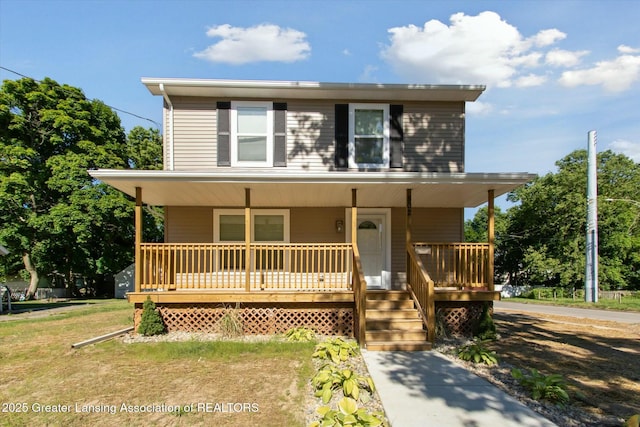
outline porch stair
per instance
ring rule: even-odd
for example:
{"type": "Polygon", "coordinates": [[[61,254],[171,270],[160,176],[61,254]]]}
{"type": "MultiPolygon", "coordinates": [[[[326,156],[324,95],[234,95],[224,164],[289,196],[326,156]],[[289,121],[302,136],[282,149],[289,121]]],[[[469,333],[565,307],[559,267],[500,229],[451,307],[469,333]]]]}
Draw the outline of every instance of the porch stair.
{"type": "Polygon", "coordinates": [[[376,351],[412,351],[431,350],[431,343],[427,341],[427,332],[423,328],[423,324],[418,311],[415,307],[412,299],[407,291],[375,291],[369,290],[367,294],[366,303],[366,329],[365,334],[367,350],[376,351]]]}

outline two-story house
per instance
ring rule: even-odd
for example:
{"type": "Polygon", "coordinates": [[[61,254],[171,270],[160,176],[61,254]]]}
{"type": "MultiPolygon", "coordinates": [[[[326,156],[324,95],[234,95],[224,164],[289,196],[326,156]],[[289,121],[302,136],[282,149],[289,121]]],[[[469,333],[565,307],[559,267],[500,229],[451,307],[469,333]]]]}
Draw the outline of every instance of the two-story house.
{"type": "Polygon", "coordinates": [[[436,321],[456,332],[469,332],[484,303],[500,298],[493,286],[493,199],[533,179],[528,173],[465,173],[465,103],[477,100],[484,86],[414,85],[142,78],[150,93],[163,98],[164,170],[94,170],[91,175],[136,198],[136,262],[135,291],[127,296],[136,306],[136,325],[140,316],[142,302],[149,296],[156,302],[169,329],[211,330],[228,307],[240,307],[246,333],[281,333],[294,326],[307,326],[321,333],[353,335],[369,349],[426,349],[434,338],[436,321]],[[489,203],[488,243],[464,243],[464,208],[489,203]],[[141,234],[142,203],[165,207],[165,243],[145,243],[141,234]]]}

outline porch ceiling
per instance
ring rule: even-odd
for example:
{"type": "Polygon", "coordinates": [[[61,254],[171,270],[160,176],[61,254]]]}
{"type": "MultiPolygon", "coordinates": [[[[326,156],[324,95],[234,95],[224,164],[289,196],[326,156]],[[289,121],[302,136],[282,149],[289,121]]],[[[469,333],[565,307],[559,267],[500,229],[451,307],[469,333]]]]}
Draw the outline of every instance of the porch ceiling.
{"type": "Polygon", "coordinates": [[[412,206],[417,207],[476,207],[486,202],[488,190],[494,189],[496,198],[534,179],[536,175],[525,173],[453,173],[375,172],[327,172],[323,173],[263,171],[224,171],[220,172],[107,170],[89,170],[92,176],[133,197],[138,186],[142,189],[143,202],[150,205],[165,206],[202,206],[241,207],[245,205],[245,188],[251,189],[251,205],[255,207],[298,207],[351,206],[351,189],[357,189],[357,206],[362,207],[406,207],[406,189],[412,189],[412,206]]]}

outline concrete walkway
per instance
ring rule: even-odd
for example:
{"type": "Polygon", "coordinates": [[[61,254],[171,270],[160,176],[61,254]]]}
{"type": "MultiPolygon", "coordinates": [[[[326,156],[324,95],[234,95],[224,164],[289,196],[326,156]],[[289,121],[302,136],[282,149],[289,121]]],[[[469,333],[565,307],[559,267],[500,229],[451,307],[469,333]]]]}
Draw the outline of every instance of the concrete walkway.
{"type": "Polygon", "coordinates": [[[443,427],[523,427],[551,427],[556,425],[530,409],[498,388],[434,351],[414,352],[374,352],[364,350],[362,353],[392,427],[422,427],[426,426],[443,427]]]}

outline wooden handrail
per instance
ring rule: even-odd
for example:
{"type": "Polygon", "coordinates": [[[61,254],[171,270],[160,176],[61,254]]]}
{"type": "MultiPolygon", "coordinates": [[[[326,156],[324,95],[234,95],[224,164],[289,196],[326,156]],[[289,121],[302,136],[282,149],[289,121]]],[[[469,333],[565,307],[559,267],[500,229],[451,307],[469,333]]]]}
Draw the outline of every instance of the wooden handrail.
{"type": "Polygon", "coordinates": [[[484,288],[490,290],[491,284],[489,277],[490,272],[489,263],[489,243],[470,243],[466,242],[460,243],[413,243],[417,257],[423,261],[425,269],[437,286],[453,286],[459,288],[484,288]]]}
{"type": "Polygon", "coordinates": [[[199,290],[348,290],[351,285],[353,266],[352,247],[351,243],[311,243],[307,244],[299,243],[253,243],[249,245],[249,254],[244,243],[142,243],[140,247],[141,291],[199,290]]]}
{"type": "Polygon", "coordinates": [[[432,344],[435,340],[435,292],[434,283],[416,252],[414,245],[409,242],[407,245],[407,288],[419,311],[425,327],[427,331],[427,338],[432,344]]]}
{"type": "Polygon", "coordinates": [[[366,348],[366,283],[357,244],[354,244],[352,249],[353,259],[353,284],[352,286],[354,294],[355,309],[354,318],[356,339],[361,347],[362,348],[366,348]]]}

